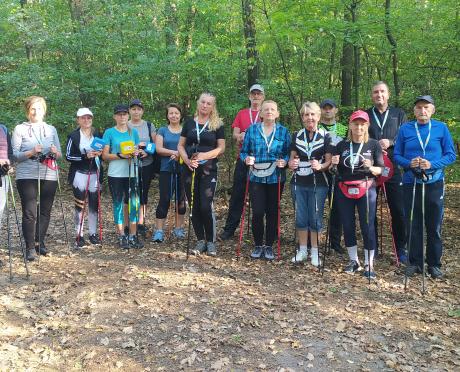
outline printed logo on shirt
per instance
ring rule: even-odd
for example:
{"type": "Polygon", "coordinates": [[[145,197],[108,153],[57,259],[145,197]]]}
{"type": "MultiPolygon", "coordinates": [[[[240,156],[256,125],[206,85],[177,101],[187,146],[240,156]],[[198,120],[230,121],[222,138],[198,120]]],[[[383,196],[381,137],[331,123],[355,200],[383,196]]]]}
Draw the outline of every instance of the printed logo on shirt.
{"type": "Polygon", "coordinates": [[[214,177],[211,181],[211,182],[216,183],[217,181],[214,177]]]}

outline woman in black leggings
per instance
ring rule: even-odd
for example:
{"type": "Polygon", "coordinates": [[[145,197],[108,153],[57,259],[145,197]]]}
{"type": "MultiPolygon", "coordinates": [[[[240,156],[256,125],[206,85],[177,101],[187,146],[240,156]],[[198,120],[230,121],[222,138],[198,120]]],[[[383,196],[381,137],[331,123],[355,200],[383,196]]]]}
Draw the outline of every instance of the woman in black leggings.
{"type": "Polygon", "coordinates": [[[47,251],[44,242],[48,227],[55,194],[58,184],[58,171],[55,160],[61,157],[60,144],[56,128],[44,122],[47,107],[44,98],[37,96],[31,96],[25,100],[25,109],[28,121],[16,126],[14,130],[12,138],[13,156],[17,162],[16,175],[17,187],[21,201],[23,214],[22,223],[23,235],[24,235],[28,260],[32,262],[35,258],[34,248],[40,255],[46,255],[47,251]]]}
{"type": "Polygon", "coordinates": [[[181,123],[182,119],[182,111],[179,105],[172,103],[166,107],[166,118],[169,125],[159,128],[156,138],[156,152],[161,158],[160,179],[159,177],[160,199],[156,211],[156,229],[152,239],[153,242],[164,242],[164,228],[165,220],[167,216],[171,199],[175,199],[176,206],[175,227],[172,233],[175,237],[180,239],[185,237],[185,232],[183,227],[184,217],[186,210],[182,182],[179,176],[179,167],[178,163],[179,157],[177,147],[182,129],[181,123]]]}
{"type": "Polygon", "coordinates": [[[202,93],[197,102],[197,107],[194,118],[187,119],[184,124],[178,146],[178,152],[184,162],[182,169],[182,178],[189,205],[193,202],[192,221],[195,233],[198,241],[192,253],[197,254],[206,252],[211,256],[215,256],[217,252],[215,243],[216,233],[215,218],[213,208],[213,199],[217,184],[217,159],[225,150],[225,141],[223,123],[217,112],[215,96],[209,93],[202,93]],[[192,196],[192,186],[193,188],[193,199],[192,196]]]}

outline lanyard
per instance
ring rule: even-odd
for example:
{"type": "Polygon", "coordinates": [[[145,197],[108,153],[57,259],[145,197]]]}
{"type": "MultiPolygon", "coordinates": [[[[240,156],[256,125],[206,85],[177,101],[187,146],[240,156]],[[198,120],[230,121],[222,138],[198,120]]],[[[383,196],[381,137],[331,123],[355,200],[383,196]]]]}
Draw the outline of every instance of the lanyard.
{"type": "Polygon", "coordinates": [[[361,142],[357,152],[356,153],[356,157],[355,154],[353,152],[353,143],[354,142],[350,141],[350,163],[352,170],[352,174],[354,171],[355,165],[356,165],[355,163],[359,161],[359,156],[364,144],[365,143],[361,142]]]}
{"type": "Polygon", "coordinates": [[[309,160],[310,160],[312,152],[313,152],[314,143],[316,142],[317,134],[318,136],[318,131],[315,131],[315,133],[311,142],[308,142],[308,135],[306,130],[304,127],[303,131],[304,135],[305,147],[306,151],[305,151],[307,155],[309,160]]]}
{"type": "Polygon", "coordinates": [[[381,124],[375,111],[375,106],[373,110],[372,110],[374,118],[376,122],[380,129],[380,133],[382,137],[383,133],[383,132],[385,124],[386,124],[389,112],[389,109],[386,110],[384,118],[382,123],[381,124]]]}
{"type": "Polygon", "coordinates": [[[274,127],[270,141],[268,141],[264,131],[264,125],[262,122],[261,126],[260,131],[263,138],[266,144],[268,151],[269,154],[270,150],[270,149],[275,137],[276,131],[276,124],[275,122],[274,127]]]}
{"type": "Polygon", "coordinates": [[[257,112],[255,119],[253,119],[252,115],[252,111],[250,107],[249,110],[249,116],[251,125],[258,121],[260,111],[257,112]]]}
{"type": "Polygon", "coordinates": [[[428,126],[428,134],[426,138],[425,143],[423,144],[417,122],[416,121],[415,126],[417,137],[423,152],[424,157],[425,155],[425,151],[430,139],[431,133],[431,121],[430,119],[428,126]]]}
{"type": "Polygon", "coordinates": [[[197,141],[199,146],[200,142],[200,136],[203,131],[207,128],[209,121],[206,122],[203,126],[201,130],[199,128],[199,124],[197,120],[195,120],[197,136],[197,141]]]}

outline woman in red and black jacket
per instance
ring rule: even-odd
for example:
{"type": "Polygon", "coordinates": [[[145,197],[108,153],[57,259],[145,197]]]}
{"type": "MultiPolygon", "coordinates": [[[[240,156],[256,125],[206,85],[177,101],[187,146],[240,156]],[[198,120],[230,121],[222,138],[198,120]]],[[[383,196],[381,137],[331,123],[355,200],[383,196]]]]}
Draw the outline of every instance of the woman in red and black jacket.
{"type": "Polygon", "coordinates": [[[75,227],[76,233],[75,248],[79,249],[85,246],[83,222],[83,209],[87,197],[88,209],[89,240],[91,244],[100,244],[100,240],[97,234],[99,194],[100,186],[100,179],[102,175],[102,167],[99,158],[102,151],[96,151],[91,147],[94,137],[99,137],[92,126],[93,114],[88,108],[80,108],[77,112],[77,122],[79,126],[76,130],[69,134],[66,147],[66,159],[71,163],[69,171],[68,180],[73,189],[75,204],[75,227]]]}
{"type": "Polygon", "coordinates": [[[345,243],[351,260],[344,270],[346,273],[353,274],[361,269],[358,257],[355,220],[355,209],[358,209],[359,219],[364,246],[365,264],[364,277],[372,279],[376,277],[373,267],[373,261],[376,245],[374,221],[376,209],[376,198],[375,177],[380,175],[384,166],[382,149],[377,140],[370,139],[368,134],[369,122],[369,116],[365,111],[359,110],[352,113],[349,122],[348,138],[340,142],[336,147],[335,154],[332,158],[332,169],[337,168],[340,181],[336,199],[344,230],[345,243]]]}

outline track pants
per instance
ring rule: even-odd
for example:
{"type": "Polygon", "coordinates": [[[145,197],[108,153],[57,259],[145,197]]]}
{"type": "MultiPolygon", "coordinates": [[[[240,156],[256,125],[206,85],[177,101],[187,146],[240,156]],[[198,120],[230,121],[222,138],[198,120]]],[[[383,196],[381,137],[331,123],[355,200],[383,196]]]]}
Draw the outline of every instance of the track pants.
{"type": "Polygon", "coordinates": [[[238,159],[234,170],[232,192],[229,204],[228,214],[224,230],[232,234],[233,234],[239,225],[242,214],[244,201],[245,189],[247,177],[248,167],[244,163],[244,162],[238,159]]]}
{"type": "Polygon", "coordinates": [[[411,212],[413,184],[404,184],[404,203],[407,219],[408,233],[412,225],[411,240],[411,244],[409,248],[409,261],[411,265],[416,265],[421,268],[424,262],[423,253],[423,246],[424,242],[423,231],[423,223],[425,224],[426,234],[426,263],[430,266],[440,267],[442,252],[441,228],[444,209],[444,181],[442,180],[429,184],[425,184],[425,219],[423,222],[422,213],[422,184],[416,184],[415,199],[412,224],[410,222],[410,216],[411,212]]]}
{"type": "MultiPolygon", "coordinates": [[[[198,240],[205,240],[208,242],[215,242],[216,236],[216,221],[213,206],[213,200],[217,185],[217,170],[206,170],[208,169],[201,166],[194,171],[196,172],[194,182],[192,217],[193,227],[198,240]]],[[[189,202],[189,207],[192,202],[192,172],[185,166],[183,166],[182,177],[186,195],[189,202]]]]}

